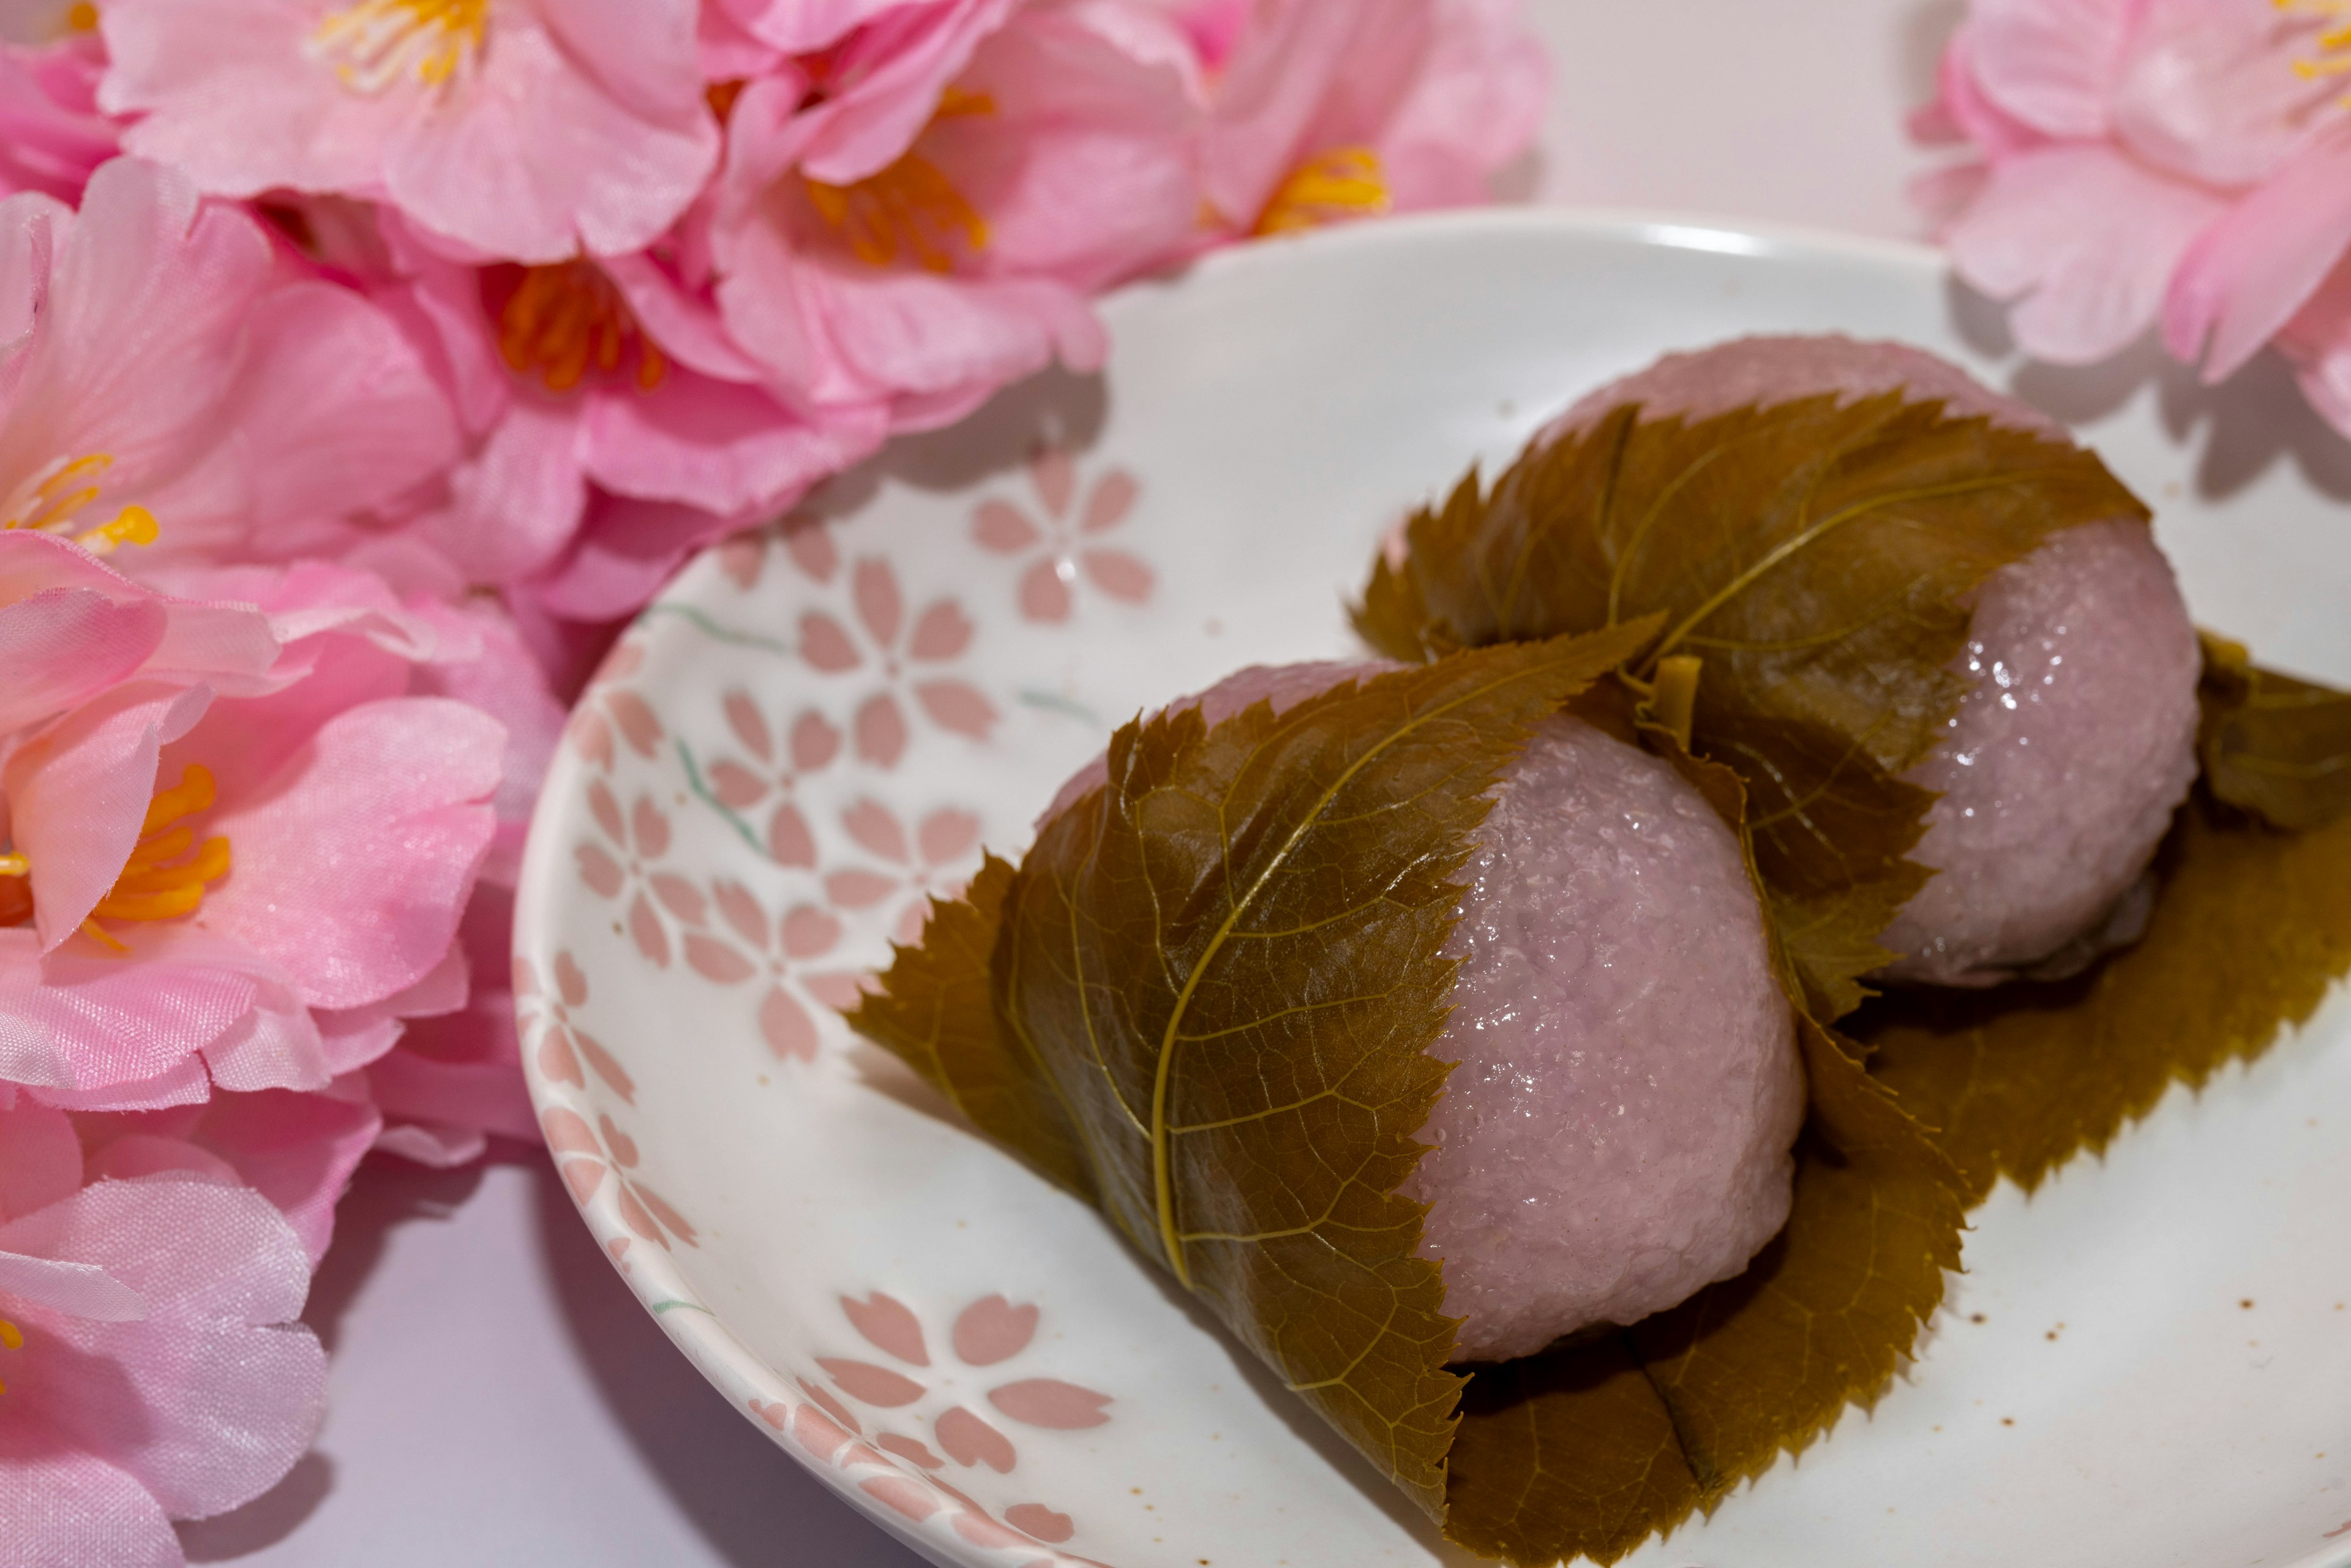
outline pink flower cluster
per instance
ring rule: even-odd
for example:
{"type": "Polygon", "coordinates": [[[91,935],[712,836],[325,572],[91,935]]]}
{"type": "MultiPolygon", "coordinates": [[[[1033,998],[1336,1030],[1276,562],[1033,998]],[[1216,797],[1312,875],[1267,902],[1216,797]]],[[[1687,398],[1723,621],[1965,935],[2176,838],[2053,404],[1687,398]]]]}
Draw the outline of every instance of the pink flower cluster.
{"type": "Polygon", "coordinates": [[[1004,384],[1057,361],[1084,371],[1106,351],[1093,296],[1234,241],[1394,211],[1469,203],[1534,134],[1546,67],[1505,0],[0,0],[0,1531],[26,1562],[177,1563],[170,1521],[230,1509],[270,1486],[308,1443],[322,1407],[322,1355],[296,1319],[352,1169],[371,1148],[440,1164],[473,1158],[489,1135],[536,1136],[517,1070],[506,929],[522,831],[580,663],[694,548],[778,513],[890,436],[960,419],[1004,384]]]}
{"type": "Polygon", "coordinates": [[[1961,277],[1998,299],[2017,300],[2012,327],[2027,351],[2055,363],[2085,363],[2106,358],[2158,324],[2168,350],[2218,382],[2273,344],[2294,365],[2310,401],[2337,428],[2351,434],[2351,4],[2344,0],[1974,0],[1943,58],[1939,98],[1913,121],[1920,141],[1970,145],[1975,160],[1930,178],[1923,188],[1961,277]]]}

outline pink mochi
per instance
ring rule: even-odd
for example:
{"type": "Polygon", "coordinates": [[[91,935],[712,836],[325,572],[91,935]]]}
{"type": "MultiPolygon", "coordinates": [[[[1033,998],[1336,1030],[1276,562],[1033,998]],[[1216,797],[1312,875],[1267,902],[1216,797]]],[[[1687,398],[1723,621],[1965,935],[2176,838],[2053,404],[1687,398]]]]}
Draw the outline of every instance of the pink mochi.
{"type": "MultiPolygon", "coordinates": [[[[1971,683],[1947,737],[1907,778],[1940,793],[1913,858],[1938,872],[1879,939],[1900,956],[1879,977],[1975,988],[2025,975],[2059,977],[2138,935],[2147,911],[2151,859],[2196,774],[2198,643],[2171,570],[2143,524],[2118,519],[2074,528],[1989,578],[1979,591],[1968,644],[1952,666],[1971,683]]],[[[1826,336],[1748,339],[1665,359],[1582,400],[1552,428],[1555,434],[1583,428],[1620,403],[1640,402],[1647,415],[1701,419],[1743,406],[1833,392],[1853,398],[1896,391],[2042,435],[2070,440],[2064,429],[2028,405],[1984,388],[1955,366],[1907,346],[1826,336]]]]}
{"type": "MultiPolygon", "coordinates": [[[[1460,961],[1449,1023],[1430,1054],[1458,1064],[1420,1135],[1431,1146],[1403,1190],[1429,1206],[1420,1253],[1442,1264],[1447,1313],[1462,1317],[1456,1358],[1489,1362],[1526,1354],[1594,1323],[1630,1323],[1740,1271],[1785,1223],[1792,1199],[1792,1146],[1807,1102],[1790,1009],[1771,974],[1762,916],[1735,839],[1700,796],[1667,765],[1564,715],[1546,723],[1503,779],[1468,867],[1459,923],[1444,951],[1460,961]]],[[[1369,677],[1392,665],[1315,664],[1246,669],[1177,707],[1196,705],[1211,725],[1266,698],[1278,713],[1346,679],[1369,677]]],[[[1063,788],[1056,810],[1107,779],[1099,759],[1063,788]]]]}

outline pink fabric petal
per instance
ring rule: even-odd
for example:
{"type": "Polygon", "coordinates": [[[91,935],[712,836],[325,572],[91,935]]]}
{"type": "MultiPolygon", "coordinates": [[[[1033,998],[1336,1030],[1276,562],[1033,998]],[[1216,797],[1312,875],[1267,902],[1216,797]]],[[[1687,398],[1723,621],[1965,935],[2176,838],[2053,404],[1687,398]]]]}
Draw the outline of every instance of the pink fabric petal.
{"type": "Polygon", "coordinates": [[[170,1515],[198,1518],[239,1505],[272,1485],[308,1447],[324,1410],[325,1356],[309,1331],[290,1325],[307,1293],[309,1273],[300,1245],[284,1218],[259,1194],[168,1177],[103,1183],[0,1228],[0,1249],[99,1267],[144,1298],[148,1315],[138,1322],[105,1323],[40,1312],[27,1312],[26,1334],[52,1336],[76,1354],[21,1357],[9,1392],[86,1450],[135,1475],[170,1515]]]}
{"type": "Polygon", "coordinates": [[[1993,164],[1983,192],[1946,235],[1955,267],[1967,282],[1999,299],[2025,298],[2011,318],[2020,340],[2033,356],[2059,363],[2087,363],[2105,358],[2136,340],[2155,322],[2175,267],[2199,233],[2226,210],[2222,199],[2199,187],[2168,179],[2103,145],[2064,145],[2025,153],[1993,164]]]}
{"type": "Polygon", "coordinates": [[[2123,51],[2144,0],[1977,0],[1969,13],[1976,76],[1987,96],[2007,112],[2053,137],[2092,140],[2106,134],[2108,100],[2121,71],[2123,51]]]}
{"type": "Polygon", "coordinates": [[[70,1197],[83,1184],[82,1152],[72,1124],[63,1113],[21,1098],[15,1106],[0,1111],[0,1223],[70,1197]]]}
{"type": "Polygon", "coordinates": [[[2277,341],[2297,366],[2299,383],[2314,408],[2338,430],[2351,436],[2351,259],[2336,268],[2283,331],[2277,341]]]}
{"type": "Polygon", "coordinates": [[[31,859],[37,924],[44,952],[53,951],[72,936],[117,879],[138,839],[156,783],[161,748],[190,729],[210,701],[204,687],[174,691],[152,682],[137,682],[110,691],[15,753],[0,771],[0,789],[8,800],[16,846],[31,859]]]}
{"type": "Polygon", "coordinates": [[[0,44],[0,196],[20,191],[37,191],[70,203],[76,201],[91,172],[118,151],[118,128],[96,109],[95,92],[104,64],[103,52],[92,43],[73,39],[50,47],[26,48],[0,44]]]}
{"type": "MultiPolygon", "coordinates": [[[[535,264],[560,260],[578,253],[617,255],[641,250],[661,235],[695,196],[718,159],[719,131],[697,89],[660,94],[653,78],[692,75],[660,58],[619,83],[595,75],[528,11],[503,7],[491,22],[496,37],[478,57],[479,72],[444,111],[410,114],[385,139],[381,176],[392,201],[419,225],[490,255],[535,264]]],[[[685,12],[679,0],[647,0],[629,32],[652,31],[685,12]]],[[[565,0],[568,10],[603,13],[611,0],[565,0]]],[[[577,36],[595,24],[576,14],[568,31],[577,36]]],[[[613,47],[600,48],[598,65],[610,65],[613,47]]]]}
{"type": "Polygon", "coordinates": [[[2296,63],[2317,53],[2318,19],[2308,13],[2281,16],[2276,7],[2213,4],[2207,0],[2133,0],[2135,18],[2124,71],[2111,88],[2113,133],[2133,154],[2173,174],[2220,187],[2242,187],[2264,177],[2295,149],[2341,91],[2338,81],[2301,77],[2296,63]]]}
{"type": "Polygon", "coordinates": [[[727,517],[773,512],[789,507],[819,480],[850,465],[877,448],[888,429],[878,410],[852,408],[815,420],[799,419],[758,390],[675,370],[650,394],[625,388],[601,389],[588,399],[585,418],[586,468],[591,479],[622,495],[679,502],[727,517]]]}
{"type": "Polygon", "coordinates": [[[836,42],[850,31],[887,12],[909,8],[924,0],[714,0],[712,8],[725,11],[740,27],[774,49],[788,54],[809,54],[836,42]]]}
{"type": "Polygon", "coordinates": [[[961,72],[984,37],[1004,25],[1019,0],[935,0],[930,4],[896,7],[834,54],[831,76],[818,84],[832,90],[821,108],[811,112],[810,134],[799,161],[810,178],[838,185],[849,184],[879,172],[904,153],[934,114],[944,89],[961,72]]]}
{"type": "Polygon", "coordinates": [[[2174,276],[2164,309],[2165,342],[2176,356],[2191,361],[2202,354],[2206,381],[2217,382],[2234,372],[2290,320],[2318,288],[2351,244],[2351,117],[2339,118],[2196,240],[2174,276]]]}
{"type": "Polygon", "coordinates": [[[16,1307],[34,1307],[101,1322],[139,1322],[148,1315],[146,1303],[140,1294],[93,1264],[58,1261],[48,1258],[30,1257],[0,1249],[0,1299],[10,1299],[16,1307]]]}
{"type": "Polygon", "coordinates": [[[0,1417],[0,1533],[23,1568],[84,1568],[98,1563],[111,1568],[184,1568],[184,1552],[166,1514],[148,1489],[129,1472],[77,1446],[69,1437],[41,1419],[13,1412],[0,1417]]]}
{"type": "Polygon", "coordinates": [[[162,640],[168,617],[161,605],[151,601],[120,604],[89,589],[58,587],[0,607],[0,667],[8,673],[7,684],[0,688],[0,733],[20,730],[98,695],[137,671],[162,640]]]}
{"type": "Polygon", "coordinates": [[[256,799],[225,801],[213,830],[231,839],[236,868],[205,903],[206,925],[281,963],[298,978],[310,1006],[362,1007],[414,983],[444,957],[496,824],[486,802],[496,790],[506,735],[495,721],[465,706],[438,697],[373,702],[332,717],[256,799]]]}
{"type": "Polygon", "coordinates": [[[475,581],[506,582],[529,577],[557,559],[580,527],[589,499],[581,454],[579,404],[559,404],[531,395],[520,395],[475,455],[459,466],[451,479],[454,495],[450,507],[431,517],[425,526],[434,543],[475,581]]]}

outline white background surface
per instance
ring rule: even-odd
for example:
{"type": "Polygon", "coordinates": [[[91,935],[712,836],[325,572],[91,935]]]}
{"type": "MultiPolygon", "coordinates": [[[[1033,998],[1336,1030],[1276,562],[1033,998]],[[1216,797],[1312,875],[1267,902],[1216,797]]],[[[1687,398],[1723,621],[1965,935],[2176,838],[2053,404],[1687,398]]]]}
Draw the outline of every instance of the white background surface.
{"type": "MultiPolygon", "coordinates": [[[[544,1158],[513,1148],[485,1168],[444,1175],[380,1158],[360,1172],[306,1313],[333,1353],[332,1408],[318,1447],[277,1490],[243,1511],[182,1530],[191,1560],[269,1568],[511,1565],[916,1568],[920,1561],[833,1499],[707,1387],[630,1295],[581,1226],[544,1158]]],[[[1934,54],[1960,10],[1951,0],[1525,0],[1554,57],[1557,87],[1539,159],[1510,180],[1543,202],[1701,213],[1903,237],[1919,235],[1903,187],[1930,162],[1903,141],[1902,117],[1930,91],[1934,54]]]]}

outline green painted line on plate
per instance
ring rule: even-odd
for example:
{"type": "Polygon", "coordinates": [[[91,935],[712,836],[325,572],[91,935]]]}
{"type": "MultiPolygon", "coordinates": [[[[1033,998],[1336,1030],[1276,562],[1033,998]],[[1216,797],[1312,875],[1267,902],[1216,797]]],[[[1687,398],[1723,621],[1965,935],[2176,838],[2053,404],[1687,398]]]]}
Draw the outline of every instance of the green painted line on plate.
{"type": "Polygon", "coordinates": [[[791,645],[779,640],[728,628],[714,620],[703,611],[689,605],[658,601],[646,607],[640,619],[658,614],[674,615],[686,621],[715,640],[728,643],[759,649],[792,658],[795,651],[791,645]]]}
{"type": "Polygon", "coordinates": [[[676,746],[692,792],[728,822],[753,850],[764,858],[768,858],[767,850],[748,823],[735,811],[718,800],[706,784],[691,750],[681,739],[676,746]]]}

